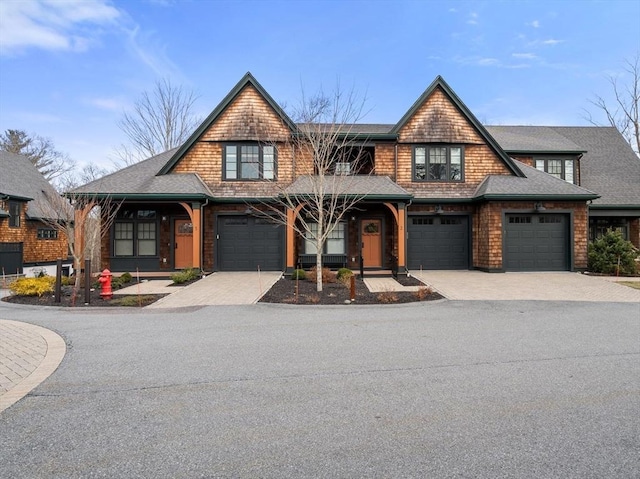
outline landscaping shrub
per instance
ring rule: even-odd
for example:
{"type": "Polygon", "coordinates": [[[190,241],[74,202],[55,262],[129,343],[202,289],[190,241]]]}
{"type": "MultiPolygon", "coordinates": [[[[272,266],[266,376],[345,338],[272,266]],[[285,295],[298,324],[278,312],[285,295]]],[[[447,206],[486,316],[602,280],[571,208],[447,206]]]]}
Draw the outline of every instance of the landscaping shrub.
{"type": "Polygon", "coordinates": [[[297,269],[292,272],[291,277],[292,280],[302,280],[306,279],[306,271],[303,269],[297,269]]]}
{"type": "Polygon", "coordinates": [[[348,279],[347,280],[353,276],[353,272],[351,269],[347,268],[340,268],[337,272],[337,279],[340,281],[346,279],[348,279]]]}
{"type": "Polygon", "coordinates": [[[393,291],[384,291],[377,294],[377,298],[380,303],[393,303],[397,302],[399,298],[398,297],[397,293],[393,291]]]}
{"type": "Polygon", "coordinates": [[[174,284],[181,284],[198,279],[200,274],[199,270],[195,268],[190,268],[177,272],[171,275],[171,279],[174,284]]]}
{"type": "Polygon", "coordinates": [[[422,287],[421,287],[416,291],[414,293],[415,297],[420,301],[422,301],[426,298],[431,294],[433,293],[433,291],[430,287],[426,286],[422,287]]]}
{"type": "Polygon", "coordinates": [[[638,250],[633,246],[631,242],[624,240],[620,232],[609,229],[606,233],[588,245],[588,269],[592,272],[613,275],[617,274],[632,275],[637,273],[637,267],[635,260],[638,256],[638,250]]]}
{"type": "MultiPolygon", "coordinates": [[[[336,283],[336,273],[331,272],[329,268],[324,267],[322,270],[322,279],[323,283],[336,283]]],[[[317,267],[313,266],[306,274],[306,279],[315,283],[317,279],[317,267]]]]}
{"type": "Polygon", "coordinates": [[[117,298],[112,299],[111,302],[112,305],[131,307],[144,306],[153,302],[156,298],[151,295],[131,296],[125,296],[117,298]]]}
{"type": "Polygon", "coordinates": [[[54,292],[55,278],[50,276],[41,276],[43,277],[31,278],[21,278],[16,280],[10,284],[9,289],[15,294],[19,296],[41,296],[44,294],[49,294],[54,292]]]}
{"type": "Polygon", "coordinates": [[[119,278],[122,283],[130,283],[132,280],[132,275],[128,272],[124,272],[119,278]]]}
{"type": "Polygon", "coordinates": [[[75,282],[75,278],[71,278],[67,276],[62,276],[61,279],[61,285],[64,286],[72,286],[75,282]]]}

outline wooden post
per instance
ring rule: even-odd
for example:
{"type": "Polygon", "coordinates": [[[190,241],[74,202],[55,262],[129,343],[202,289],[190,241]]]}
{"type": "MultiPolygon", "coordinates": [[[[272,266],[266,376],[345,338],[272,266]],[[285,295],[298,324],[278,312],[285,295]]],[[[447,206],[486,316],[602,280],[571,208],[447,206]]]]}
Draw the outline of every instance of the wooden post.
{"type": "Polygon", "coordinates": [[[350,298],[351,302],[354,302],[355,300],[355,275],[352,275],[350,278],[350,298]]]}
{"type": "Polygon", "coordinates": [[[91,288],[91,260],[86,258],[85,263],[84,273],[85,293],[85,304],[90,304],[91,288]]]}
{"type": "Polygon", "coordinates": [[[62,259],[58,259],[56,263],[56,279],[54,295],[54,303],[61,303],[61,299],[62,265],[62,259]]]}

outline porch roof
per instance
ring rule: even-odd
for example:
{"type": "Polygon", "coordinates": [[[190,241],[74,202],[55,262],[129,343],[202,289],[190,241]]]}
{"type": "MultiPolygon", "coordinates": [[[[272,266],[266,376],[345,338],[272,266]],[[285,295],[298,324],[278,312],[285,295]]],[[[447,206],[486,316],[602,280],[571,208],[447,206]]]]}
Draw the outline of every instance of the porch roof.
{"type": "MultiPolygon", "coordinates": [[[[409,192],[392,181],[388,176],[360,175],[337,175],[335,176],[325,176],[324,181],[326,182],[325,191],[329,194],[335,193],[346,196],[361,196],[365,199],[386,199],[390,200],[397,199],[410,199],[412,196],[409,192]]],[[[320,177],[316,176],[307,175],[299,177],[290,185],[284,189],[283,194],[294,196],[306,196],[313,195],[319,186],[319,181],[320,177]]]]}
{"type": "Polygon", "coordinates": [[[115,199],[126,198],[165,198],[178,197],[182,199],[199,197],[206,198],[213,196],[212,192],[196,173],[174,173],[158,176],[158,173],[176,150],[174,149],[145,160],[103,177],[78,188],[70,192],[70,196],[81,195],[109,196],[115,199]]]}
{"type": "Polygon", "coordinates": [[[503,175],[488,175],[474,192],[474,199],[478,200],[505,199],[553,199],[582,200],[597,199],[598,195],[587,189],[570,183],[529,166],[521,162],[514,160],[526,176],[525,178],[503,175]]]}

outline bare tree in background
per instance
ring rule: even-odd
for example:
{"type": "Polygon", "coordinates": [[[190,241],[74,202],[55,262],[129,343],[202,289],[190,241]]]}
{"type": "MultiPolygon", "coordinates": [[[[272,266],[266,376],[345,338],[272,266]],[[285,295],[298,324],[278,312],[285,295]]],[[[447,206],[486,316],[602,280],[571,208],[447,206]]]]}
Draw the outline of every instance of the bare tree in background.
{"type": "Polygon", "coordinates": [[[300,174],[291,186],[282,188],[275,202],[263,203],[276,222],[287,226],[287,210],[299,211],[292,228],[308,241],[315,243],[317,278],[317,291],[322,291],[322,253],[326,243],[350,209],[362,200],[368,193],[362,191],[356,175],[361,174],[371,174],[371,168],[367,172],[366,152],[363,146],[363,139],[354,142],[353,128],[363,117],[365,99],[359,99],[353,90],[344,93],[338,85],[332,94],[326,96],[322,91],[308,98],[303,91],[301,103],[291,115],[297,123],[297,130],[293,132],[287,145],[280,146],[294,150],[300,174]]]}
{"type": "Polygon", "coordinates": [[[28,134],[24,130],[8,129],[0,135],[0,150],[24,156],[28,158],[44,176],[49,182],[54,182],[60,177],[74,170],[75,166],[75,162],[68,157],[68,155],[56,150],[52,140],[35,134],[28,134]]]}
{"type": "MultiPolygon", "coordinates": [[[[69,250],[74,261],[74,267],[76,275],[70,304],[74,305],[82,283],[80,272],[85,259],[92,259],[95,255],[95,248],[99,246],[102,238],[109,232],[121,203],[113,201],[110,197],[75,195],[71,193],[68,199],[61,195],[47,195],[47,201],[39,205],[45,216],[42,221],[55,230],[67,237],[69,244],[69,250]]],[[[89,270],[84,274],[92,274],[89,270]]]]}
{"type": "Polygon", "coordinates": [[[125,112],[118,125],[128,138],[128,143],[121,146],[115,150],[116,157],[115,162],[117,166],[129,165],[179,146],[184,143],[199,124],[201,120],[193,115],[193,106],[198,97],[191,91],[187,90],[180,86],[175,86],[167,79],[163,79],[156,82],[151,92],[144,92],[136,102],[131,112],[125,112]]]}
{"type": "Polygon", "coordinates": [[[79,170],[70,171],[61,176],[58,180],[56,185],[59,192],[68,192],[80,186],[100,178],[108,174],[110,171],[93,163],[90,163],[85,165],[79,170]]]}
{"type": "MultiPolygon", "coordinates": [[[[597,95],[590,102],[605,114],[610,125],[618,129],[638,155],[640,155],[640,113],[639,109],[640,101],[640,53],[638,53],[633,60],[625,60],[624,71],[631,76],[629,81],[623,82],[616,76],[609,76],[608,80],[612,87],[615,101],[609,103],[602,97],[597,95]]],[[[599,126],[598,122],[594,120],[591,114],[587,111],[586,119],[593,124],[599,126]]]]}

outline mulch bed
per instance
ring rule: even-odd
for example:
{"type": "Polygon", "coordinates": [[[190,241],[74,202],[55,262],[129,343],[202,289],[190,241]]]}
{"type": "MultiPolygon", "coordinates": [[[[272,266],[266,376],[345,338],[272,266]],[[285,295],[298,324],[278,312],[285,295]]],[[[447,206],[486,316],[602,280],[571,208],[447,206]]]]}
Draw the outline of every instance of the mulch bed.
{"type": "MultiPolygon", "coordinates": [[[[99,288],[90,292],[90,304],[85,304],[85,290],[81,289],[76,299],[75,307],[120,307],[124,306],[137,307],[145,306],[150,304],[165,296],[164,294],[146,294],[139,297],[136,295],[114,295],[112,300],[106,300],[101,297],[99,288]]],[[[53,295],[33,296],[17,296],[13,295],[2,298],[3,301],[18,304],[37,306],[46,306],[71,307],[71,289],[64,286],[60,303],[56,303],[53,295]]]]}
{"type": "MultiPolygon", "coordinates": [[[[286,277],[277,281],[274,285],[262,298],[259,302],[298,304],[312,304],[333,305],[350,303],[350,288],[338,282],[334,283],[324,283],[322,292],[316,292],[316,283],[308,280],[296,281],[286,277]],[[296,296],[296,282],[298,289],[296,296]]],[[[391,304],[438,300],[444,298],[439,294],[435,292],[419,295],[413,292],[371,293],[362,280],[355,279],[356,292],[354,304],[391,304]]],[[[414,278],[407,278],[400,281],[404,286],[425,285],[414,278]]]]}

